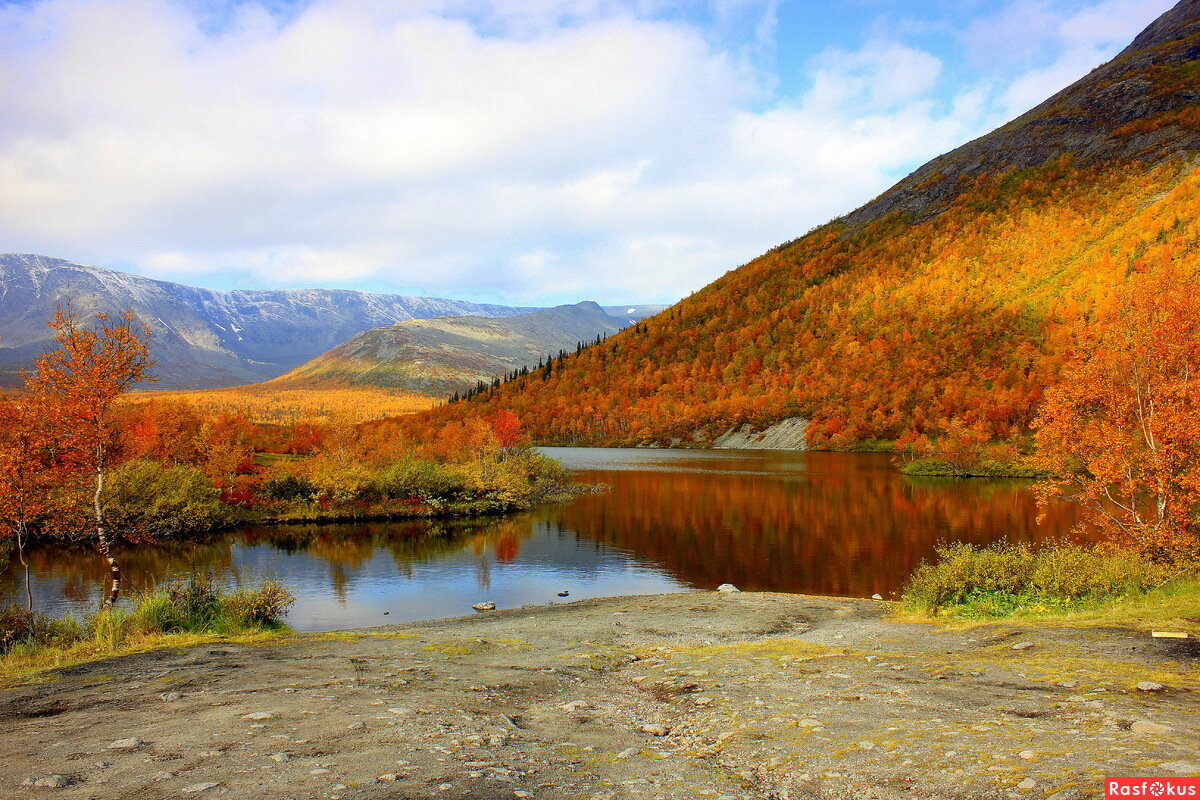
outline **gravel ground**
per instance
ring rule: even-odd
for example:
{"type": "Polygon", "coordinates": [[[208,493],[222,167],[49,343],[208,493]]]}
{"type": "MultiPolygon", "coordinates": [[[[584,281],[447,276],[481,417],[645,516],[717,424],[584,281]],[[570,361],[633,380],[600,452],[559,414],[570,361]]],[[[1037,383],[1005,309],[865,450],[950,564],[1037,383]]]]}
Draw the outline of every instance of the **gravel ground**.
{"type": "Polygon", "coordinates": [[[321,635],[296,635],[265,646],[217,645],[165,650],[93,663],[0,694],[0,785],[4,797],[103,798],[494,799],[509,798],[770,798],[774,799],[1100,798],[1105,775],[1200,775],[1200,649],[1195,640],[1160,640],[1132,631],[987,626],[959,632],[888,620],[883,603],[779,594],[694,593],[609,599],[487,613],[466,618],[321,635]]]}

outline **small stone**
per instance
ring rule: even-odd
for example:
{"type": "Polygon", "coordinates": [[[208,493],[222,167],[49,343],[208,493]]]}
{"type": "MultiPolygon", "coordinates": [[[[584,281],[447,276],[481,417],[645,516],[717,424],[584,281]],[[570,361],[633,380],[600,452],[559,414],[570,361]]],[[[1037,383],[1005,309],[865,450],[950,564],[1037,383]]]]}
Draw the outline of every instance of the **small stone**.
{"type": "Polygon", "coordinates": [[[658,737],[669,735],[670,729],[662,725],[654,724],[649,724],[640,726],[640,731],[658,737]]]}
{"type": "Polygon", "coordinates": [[[242,715],[241,719],[251,721],[275,720],[277,717],[275,713],[266,711],[259,711],[242,715]]]}
{"type": "Polygon", "coordinates": [[[706,706],[710,705],[714,702],[713,698],[705,696],[698,696],[693,699],[693,705],[698,706],[706,706]]]}
{"type": "Polygon", "coordinates": [[[489,601],[481,602],[472,605],[472,609],[479,612],[492,611],[496,610],[496,603],[489,601]]]}
{"type": "Polygon", "coordinates": [[[1145,720],[1138,720],[1131,725],[1130,730],[1135,734],[1151,736],[1162,736],[1169,733],[1170,729],[1165,726],[1145,720]]]}
{"type": "Polygon", "coordinates": [[[1079,682],[1072,680],[1064,680],[1059,682],[1055,685],[1065,688],[1076,688],[1079,682]]]}
{"type": "Polygon", "coordinates": [[[53,774],[35,778],[31,778],[23,781],[21,785],[37,788],[65,788],[71,783],[67,778],[61,775],[53,774]]]}
{"type": "Polygon", "coordinates": [[[390,713],[400,716],[407,716],[415,713],[413,709],[406,707],[393,707],[386,710],[390,713]]]}
{"type": "Polygon", "coordinates": [[[332,787],[331,791],[340,791],[349,788],[346,784],[338,783],[332,787]]]}
{"type": "Polygon", "coordinates": [[[331,774],[331,770],[324,768],[316,768],[309,771],[309,775],[316,776],[331,774]]]}
{"type": "Polygon", "coordinates": [[[181,789],[181,793],[199,793],[219,786],[220,784],[216,782],[204,782],[190,785],[181,789]]]}
{"type": "Polygon", "coordinates": [[[722,593],[739,593],[741,590],[734,585],[729,583],[723,583],[717,587],[717,592],[722,593]]]}
{"type": "Polygon", "coordinates": [[[572,701],[559,705],[558,708],[565,711],[572,712],[590,708],[590,704],[584,701],[572,701]]]}
{"type": "Polygon", "coordinates": [[[173,773],[166,771],[158,771],[152,775],[152,780],[155,782],[160,782],[169,780],[175,777],[173,773]]]}
{"type": "Polygon", "coordinates": [[[624,750],[620,752],[616,755],[617,758],[622,759],[628,758],[636,755],[640,752],[638,748],[631,747],[624,750]]]}
{"type": "Polygon", "coordinates": [[[1034,647],[1034,643],[1026,641],[1017,643],[1011,646],[1011,650],[1025,650],[1034,647]]]}
{"type": "Polygon", "coordinates": [[[206,750],[200,752],[197,754],[199,758],[213,758],[223,756],[224,752],[220,750],[206,750]]]}
{"type": "Polygon", "coordinates": [[[387,783],[396,782],[398,779],[398,775],[395,773],[386,773],[378,776],[377,780],[382,783],[387,783]]]}
{"type": "Polygon", "coordinates": [[[1036,787],[1037,783],[1033,778],[1026,778],[1017,784],[1018,789],[1026,790],[1030,790],[1036,787]]]}
{"type": "Polygon", "coordinates": [[[507,737],[501,734],[493,734],[488,737],[488,742],[489,746],[501,746],[507,741],[507,737]]]}
{"type": "Polygon", "coordinates": [[[874,749],[875,743],[871,741],[866,740],[858,742],[858,748],[865,750],[869,750],[874,749]]]}
{"type": "Polygon", "coordinates": [[[797,724],[801,727],[808,727],[808,728],[821,726],[823,723],[816,719],[809,718],[800,720],[797,724]]]}
{"type": "Polygon", "coordinates": [[[140,748],[146,743],[138,737],[131,737],[129,738],[121,739],[114,741],[107,746],[107,749],[114,750],[132,750],[140,748]]]}
{"type": "Polygon", "coordinates": [[[171,691],[169,692],[160,693],[159,698],[164,701],[176,701],[182,698],[182,694],[178,692],[171,691]]]}
{"type": "Polygon", "coordinates": [[[528,798],[532,796],[530,792],[522,790],[514,790],[513,795],[518,798],[528,798]]]}
{"type": "Polygon", "coordinates": [[[362,721],[357,722],[353,723],[347,727],[347,730],[357,730],[364,729],[368,727],[367,723],[362,721]]]}
{"type": "Polygon", "coordinates": [[[871,597],[871,599],[877,601],[881,601],[884,599],[882,595],[878,593],[874,593],[871,597]]]}
{"type": "Polygon", "coordinates": [[[280,763],[286,762],[292,759],[289,753],[283,752],[279,752],[281,753],[276,753],[270,756],[270,760],[280,763]]]}
{"type": "Polygon", "coordinates": [[[451,783],[441,783],[438,788],[442,791],[448,791],[453,788],[451,783]]]}
{"type": "Polygon", "coordinates": [[[1143,681],[1136,684],[1137,690],[1145,692],[1160,692],[1166,689],[1167,687],[1160,683],[1152,681],[1143,681]]]}
{"type": "Polygon", "coordinates": [[[1023,750],[1018,753],[1018,757],[1024,760],[1032,760],[1036,758],[1036,753],[1031,750],[1023,750]]]}

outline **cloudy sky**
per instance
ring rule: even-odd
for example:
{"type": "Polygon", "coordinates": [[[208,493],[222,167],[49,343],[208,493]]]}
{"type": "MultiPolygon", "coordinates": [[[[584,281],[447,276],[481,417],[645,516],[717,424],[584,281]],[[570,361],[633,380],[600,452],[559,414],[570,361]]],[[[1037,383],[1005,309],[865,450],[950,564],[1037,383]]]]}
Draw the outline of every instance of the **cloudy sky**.
{"type": "Polygon", "coordinates": [[[211,288],[328,286],[524,304],[673,301],[769,248],[868,201],[920,163],[1017,115],[1115,54],[1173,0],[440,0],[265,2],[210,0],[0,0],[0,251],[41,253],[211,288]]]}

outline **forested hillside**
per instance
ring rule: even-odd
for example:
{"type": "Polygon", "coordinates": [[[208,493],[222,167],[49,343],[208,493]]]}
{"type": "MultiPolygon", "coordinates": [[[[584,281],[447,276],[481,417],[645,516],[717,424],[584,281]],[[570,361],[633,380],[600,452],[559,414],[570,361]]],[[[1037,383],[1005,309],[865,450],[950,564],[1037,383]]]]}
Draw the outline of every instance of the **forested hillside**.
{"type": "Polygon", "coordinates": [[[1025,433],[1046,387],[1054,382],[1082,322],[1104,312],[1140,274],[1171,263],[1193,278],[1200,268],[1200,0],[1184,0],[1145,31],[1118,57],[1014,122],[932,162],[865,207],[766,253],[663,312],[598,345],[477,398],[428,413],[464,418],[510,408],[540,442],[627,444],[705,441],[746,421],[758,428],[791,416],[809,417],[811,446],[843,448],[868,439],[905,440],[963,430],[1007,440],[1025,433]]]}

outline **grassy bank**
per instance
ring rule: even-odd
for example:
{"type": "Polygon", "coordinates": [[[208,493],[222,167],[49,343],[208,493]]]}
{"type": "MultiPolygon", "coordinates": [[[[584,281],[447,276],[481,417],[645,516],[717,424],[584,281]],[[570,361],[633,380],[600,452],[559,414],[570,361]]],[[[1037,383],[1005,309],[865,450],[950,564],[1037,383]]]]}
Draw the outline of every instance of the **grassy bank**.
{"type": "Polygon", "coordinates": [[[959,543],[938,547],[936,561],[923,563],[911,576],[902,593],[902,608],[912,618],[967,622],[1002,619],[1086,626],[1110,625],[1143,629],[1163,629],[1200,634],[1200,564],[1164,565],[1130,550],[1113,547],[1055,543],[1036,548],[1026,545],[998,544],[981,548],[959,543]]]}
{"type": "Polygon", "coordinates": [[[901,465],[900,470],[904,475],[925,477],[986,478],[1004,478],[1043,479],[1049,476],[1046,472],[1025,464],[1002,461],[983,461],[967,467],[958,467],[948,461],[932,458],[923,458],[901,465]]]}
{"type": "Polygon", "coordinates": [[[221,592],[204,579],[197,578],[185,584],[172,585],[141,594],[125,605],[91,614],[81,621],[71,617],[55,619],[15,606],[0,611],[0,680],[19,679],[47,669],[58,668],[102,658],[169,646],[185,646],[205,641],[233,639],[251,641],[267,639],[287,630],[281,621],[295,598],[289,591],[270,579],[253,588],[221,592]]]}

